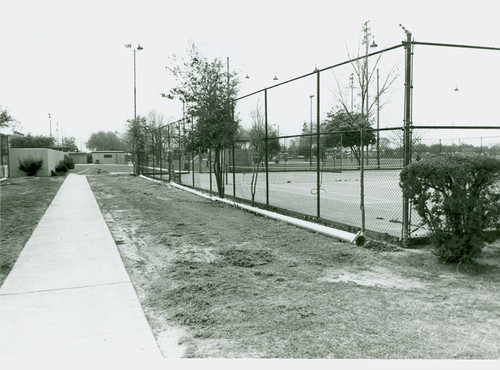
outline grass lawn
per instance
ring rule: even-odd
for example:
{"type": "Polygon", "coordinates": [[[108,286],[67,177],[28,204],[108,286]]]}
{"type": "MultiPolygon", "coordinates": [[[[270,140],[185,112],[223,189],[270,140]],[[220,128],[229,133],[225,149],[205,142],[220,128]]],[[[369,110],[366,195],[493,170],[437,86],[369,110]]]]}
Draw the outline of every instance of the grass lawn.
{"type": "Polygon", "coordinates": [[[449,359],[499,359],[500,352],[500,246],[498,242],[487,246],[482,257],[465,267],[440,263],[429,249],[405,250],[375,242],[369,243],[364,248],[338,242],[327,237],[204,199],[179,190],[131,176],[97,176],[88,178],[163,353],[167,357],[179,353],[185,357],[252,358],[449,359]]]}
{"type": "Polygon", "coordinates": [[[8,179],[0,183],[0,285],[2,285],[36,226],[50,204],[52,200],[62,184],[64,177],[24,177],[18,178],[8,179]]]}

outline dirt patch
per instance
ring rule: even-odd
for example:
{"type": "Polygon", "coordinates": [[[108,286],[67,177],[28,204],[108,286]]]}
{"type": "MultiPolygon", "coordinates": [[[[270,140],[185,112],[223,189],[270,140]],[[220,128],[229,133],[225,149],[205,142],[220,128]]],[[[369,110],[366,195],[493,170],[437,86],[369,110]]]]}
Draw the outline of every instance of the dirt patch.
{"type": "Polygon", "coordinates": [[[349,283],[357,285],[373,287],[391,288],[407,290],[424,288],[426,285],[415,279],[405,278],[392,271],[378,267],[377,271],[366,270],[358,271],[353,270],[349,271],[345,271],[328,270],[325,275],[318,280],[334,283],[349,283]]]}

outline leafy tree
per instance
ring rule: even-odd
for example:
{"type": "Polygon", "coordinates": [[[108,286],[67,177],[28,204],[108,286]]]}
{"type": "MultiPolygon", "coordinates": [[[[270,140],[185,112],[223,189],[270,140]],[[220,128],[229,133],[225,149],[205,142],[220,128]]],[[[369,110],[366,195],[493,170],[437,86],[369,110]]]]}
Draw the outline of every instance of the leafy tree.
{"type": "Polygon", "coordinates": [[[361,130],[363,133],[363,146],[367,146],[376,142],[376,136],[374,131],[366,130],[372,127],[363,114],[357,113],[352,114],[342,109],[335,112],[333,109],[327,113],[327,119],[323,122],[324,132],[333,134],[329,134],[323,135],[324,139],[323,138],[324,147],[333,147],[338,141],[338,134],[342,133],[342,146],[350,147],[358,163],[360,165],[361,135],[361,130]]]}
{"type": "Polygon", "coordinates": [[[0,106],[0,127],[9,127],[13,130],[21,131],[21,126],[19,121],[12,116],[8,110],[9,109],[5,109],[0,106]]]}
{"type": "Polygon", "coordinates": [[[123,140],[119,137],[117,133],[113,132],[108,132],[101,131],[92,134],[86,143],[87,148],[93,151],[110,150],[125,150],[126,145],[124,144],[123,140]]]}
{"type": "MultiPolygon", "coordinates": [[[[299,139],[297,154],[301,156],[304,156],[304,158],[308,159],[311,157],[312,151],[312,141],[311,136],[301,136],[299,139]]],[[[312,133],[307,122],[304,122],[301,134],[304,135],[308,135],[312,133]]]]}
{"type": "Polygon", "coordinates": [[[292,158],[296,157],[298,149],[296,141],[292,139],[291,138],[288,142],[288,144],[286,150],[291,159],[292,158]]]}
{"type": "Polygon", "coordinates": [[[191,148],[203,152],[210,149],[215,156],[213,167],[219,196],[223,197],[225,191],[224,187],[222,161],[221,157],[224,150],[231,147],[238,130],[238,122],[234,118],[233,100],[237,97],[237,88],[239,83],[236,74],[225,70],[224,65],[221,60],[217,59],[210,61],[202,57],[194,45],[189,50],[188,59],[180,63],[174,63],[174,67],[167,67],[177,81],[178,85],[170,90],[170,94],[162,94],[169,98],[178,97],[182,101],[187,104],[188,114],[196,118],[194,128],[190,138],[191,148]]]}
{"type": "Polygon", "coordinates": [[[13,148],[52,148],[54,145],[54,138],[46,136],[33,136],[30,134],[24,136],[18,135],[13,136],[10,140],[10,146],[13,148]]]}
{"type": "Polygon", "coordinates": [[[136,119],[127,120],[127,131],[125,135],[124,143],[127,149],[132,155],[132,160],[134,167],[134,174],[139,176],[140,170],[143,165],[144,160],[146,151],[146,130],[147,122],[146,118],[141,116],[137,116],[136,119]]]}
{"type": "Polygon", "coordinates": [[[74,152],[79,150],[76,144],[76,139],[73,137],[64,137],[62,140],[61,147],[66,148],[70,151],[74,152]]]}
{"type": "Polygon", "coordinates": [[[15,122],[15,120],[6,109],[3,109],[0,105],[0,127],[6,127],[10,126],[11,123],[15,122]]]}

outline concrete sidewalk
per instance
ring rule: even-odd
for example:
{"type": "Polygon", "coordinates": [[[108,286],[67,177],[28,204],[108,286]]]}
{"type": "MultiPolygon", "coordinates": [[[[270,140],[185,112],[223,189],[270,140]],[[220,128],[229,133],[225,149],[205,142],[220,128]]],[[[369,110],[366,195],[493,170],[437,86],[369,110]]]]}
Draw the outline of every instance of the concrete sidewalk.
{"type": "Polygon", "coordinates": [[[85,176],[69,174],[30,238],[0,290],[0,356],[105,356],[161,358],[161,355],[129,277],[85,176]]]}

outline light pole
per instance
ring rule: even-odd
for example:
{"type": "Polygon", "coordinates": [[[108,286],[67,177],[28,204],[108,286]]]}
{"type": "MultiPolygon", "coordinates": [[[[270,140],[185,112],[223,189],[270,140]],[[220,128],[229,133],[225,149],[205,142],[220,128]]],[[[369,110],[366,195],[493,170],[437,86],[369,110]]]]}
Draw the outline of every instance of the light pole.
{"type": "MultiPolygon", "coordinates": [[[[133,52],[134,74],[134,121],[135,123],[137,118],[136,109],[136,50],[143,50],[143,48],[139,43],[136,48],[132,48],[132,44],[126,44],[125,47],[131,49],[133,52]]],[[[134,173],[135,175],[139,175],[140,171],[139,156],[139,147],[138,138],[135,138],[136,140],[135,146],[136,150],[135,154],[136,158],[134,169],[134,173]]]]}
{"type": "MultiPolygon", "coordinates": [[[[369,103],[369,82],[370,78],[368,64],[369,47],[374,48],[378,46],[373,39],[371,43],[373,44],[369,45],[369,39],[372,35],[368,26],[369,21],[365,21],[363,30],[364,34],[362,43],[365,44],[365,62],[364,69],[365,83],[364,81],[365,87],[364,102],[362,98],[362,103],[365,103],[365,108],[362,107],[362,114],[364,109],[367,111],[365,116],[367,121],[369,121],[369,112],[370,108],[369,103]]],[[[362,155],[363,149],[361,146],[360,150],[362,155]]],[[[368,144],[367,146],[367,155],[368,153],[368,144]]],[[[368,162],[368,156],[367,158],[367,164],[368,162]]]]}
{"type": "Polygon", "coordinates": [[[134,72],[134,121],[137,117],[136,112],[136,50],[143,50],[143,48],[139,43],[136,48],[132,48],[132,45],[130,44],[126,44],[125,47],[131,49],[133,52],[134,72]]]}
{"type": "Polygon", "coordinates": [[[51,118],[51,113],[48,113],[49,123],[49,128],[50,138],[52,138],[52,133],[51,118]]]}
{"type": "Polygon", "coordinates": [[[312,102],[315,95],[312,94],[309,96],[310,100],[310,171],[312,168],[312,102]]]}

